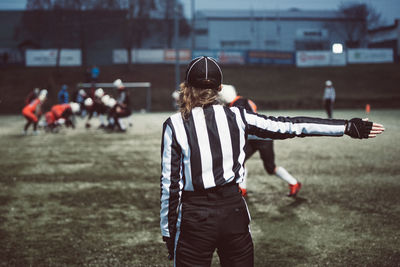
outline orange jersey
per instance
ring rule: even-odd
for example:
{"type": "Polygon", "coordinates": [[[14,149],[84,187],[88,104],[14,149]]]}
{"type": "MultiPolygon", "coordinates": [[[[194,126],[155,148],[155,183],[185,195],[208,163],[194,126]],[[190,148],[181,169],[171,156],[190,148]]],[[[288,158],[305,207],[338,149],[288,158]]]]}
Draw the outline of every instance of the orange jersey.
{"type": "Polygon", "coordinates": [[[48,125],[53,124],[56,120],[54,114],[50,111],[49,111],[45,113],[45,118],[48,125]]]}
{"type": "Polygon", "coordinates": [[[37,98],[34,100],[30,103],[24,107],[22,112],[29,113],[35,113],[37,108],[38,108],[38,104],[40,108],[41,101],[37,98]]]}
{"type": "Polygon", "coordinates": [[[68,110],[66,109],[70,108],[70,104],[57,104],[59,105],[54,105],[51,109],[51,111],[53,114],[55,118],[56,119],[62,118],[61,117],[65,110],[68,110]]]}
{"type": "Polygon", "coordinates": [[[41,101],[37,98],[23,108],[22,113],[25,117],[35,122],[39,121],[38,120],[37,115],[39,115],[41,112],[40,107],[41,109],[41,101]]]}
{"type": "Polygon", "coordinates": [[[244,108],[247,110],[252,111],[256,113],[257,111],[257,107],[255,103],[249,99],[246,99],[241,96],[236,96],[234,100],[229,104],[230,107],[235,106],[239,106],[244,108]]]}

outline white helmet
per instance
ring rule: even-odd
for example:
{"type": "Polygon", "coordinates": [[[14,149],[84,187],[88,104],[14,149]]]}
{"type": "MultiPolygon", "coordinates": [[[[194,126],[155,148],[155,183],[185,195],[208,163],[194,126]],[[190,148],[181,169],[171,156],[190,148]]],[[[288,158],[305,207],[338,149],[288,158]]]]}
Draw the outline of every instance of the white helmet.
{"type": "Polygon", "coordinates": [[[332,86],[332,82],[329,80],[328,80],[325,82],[326,86],[332,86]]]}
{"type": "Polygon", "coordinates": [[[73,113],[78,113],[80,110],[80,105],[78,103],[72,102],[70,104],[71,109],[73,113]]]}
{"type": "Polygon", "coordinates": [[[105,105],[107,105],[110,98],[110,96],[108,95],[103,95],[105,96],[101,97],[101,102],[105,105]]]}
{"type": "Polygon", "coordinates": [[[95,95],[96,97],[101,98],[104,94],[104,90],[102,88],[98,88],[97,90],[96,88],[95,95]]]}
{"type": "Polygon", "coordinates": [[[121,80],[122,79],[118,79],[114,81],[113,84],[116,88],[121,89],[119,88],[124,88],[124,86],[121,80]]]}
{"type": "Polygon", "coordinates": [[[179,92],[175,90],[172,94],[172,98],[177,101],[179,100],[179,92]]]}
{"type": "Polygon", "coordinates": [[[107,106],[111,108],[113,108],[117,103],[117,102],[114,98],[110,98],[108,101],[107,106]]]}
{"type": "Polygon", "coordinates": [[[46,89],[42,89],[40,92],[38,97],[41,102],[42,102],[46,99],[48,92],[46,89]]]}
{"type": "Polygon", "coordinates": [[[92,106],[93,105],[93,101],[92,98],[89,97],[85,99],[84,104],[86,106],[92,106]]]}
{"type": "Polygon", "coordinates": [[[38,94],[44,94],[46,97],[48,93],[48,90],[47,89],[43,89],[39,91],[41,92],[38,94]]]}
{"type": "Polygon", "coordinates": [[[219,98],[221,101],[222,102],[226,104],[231,103],[237,96],[236,90],[234,86],[225,84],[222,84],[222,88],[220,92],[219,93],[219,98]]]}
{"type": "Polygon", "coordinates": [[[83,96],[87,94],[86,93],[84,89],[80,89],[79,91],[79,95],[83,96]]]}

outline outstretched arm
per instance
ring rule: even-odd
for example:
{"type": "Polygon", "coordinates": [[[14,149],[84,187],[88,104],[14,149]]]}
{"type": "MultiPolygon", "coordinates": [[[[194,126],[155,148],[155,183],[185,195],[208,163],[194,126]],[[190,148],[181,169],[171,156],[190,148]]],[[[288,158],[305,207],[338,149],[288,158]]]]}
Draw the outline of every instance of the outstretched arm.
{"type": "Polygon", "coordinates": [[[384,129],[382,125],[356,118],[349,120],[326,119],[307,117],[280,117],[266,116],[241,109],[239,110],[240,112],[248,134],[257,136],[263,138],[280,139],[284,139],[296,137],[319,136],[342,136],[345,134],[355,138],[363,139],[364,138],[372,138],[384,131],[384,129]]]}

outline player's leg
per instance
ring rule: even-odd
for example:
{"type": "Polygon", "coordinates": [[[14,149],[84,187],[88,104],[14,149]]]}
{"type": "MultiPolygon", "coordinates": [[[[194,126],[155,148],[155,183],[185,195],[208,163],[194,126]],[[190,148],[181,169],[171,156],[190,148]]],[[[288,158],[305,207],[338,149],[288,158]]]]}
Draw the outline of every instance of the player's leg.
{"type": "MultiPolygon", "coordinates": [[[[254,144],[254,140],[249,140],[246,145],[244,149],[245,153],[245,163],[256,151],[254,144]]],[[[247,196],[247,184],[248,170],[245,166],[245,171],[243,179],[243,181],[239,184],[239,188],[242,194],[242,196],[247,196]]]]}
{"type": "MultiPolygon", "coordinates": [[[[31,112],[24,112],[23,114],[27,121],[27,122],[24,127],[24,134],[26,134],[28,129],[31,124],[35,124],[36,123],[37,125],[38,120],[36,116],[31,112]]],[[[36,129],[33,130],[36,131],[36,129]]]]}
{"type": "Polygon", "coordinates": [[[23,134],[27,134],[28,129],[32,122],[30,119],[27,119],[27,121],[24,127],[23,134]]]}
{"type": "Polygon", "coordinates": [[[325,109],[329,119],[330,117],[331,119],[332,114],[331,113],[331,101],[330,99],[326,99],[325,102],[325,109]]]}
{"type": "Polygon", "coordinates": [[[258,149],[260,154],[260,156],[263,161],[264,167],[269,174],[274,174],[281,179],[287,182],[289,186],[289,196],[295,196],[300,189],[301,185],[284,167],[280,166],[276,166],[275,161],[273,144],[273,140],[268,140],[264,141],[259,141],[258,149]]]}
{"type": "Polygon", "coordinates": [[[129,117],[131,115],[131,111],[129,109],[125,108],[121,108],[121,110],[117,113],[118,115],[118,120],[119,130],[123,132],[124,132],[127,130],[126,121],[125,123],[125,118],[129,117]]]}
{"type": "Polygon", "coordinates": [[[269,175],[275,174],[275,169],[276,167],[274,159],[273,141],[271,140],[257,140],[255,144],[254,145],[259,152],[261,158],[263,162],[264,168],[267,172],[269,175]]]}

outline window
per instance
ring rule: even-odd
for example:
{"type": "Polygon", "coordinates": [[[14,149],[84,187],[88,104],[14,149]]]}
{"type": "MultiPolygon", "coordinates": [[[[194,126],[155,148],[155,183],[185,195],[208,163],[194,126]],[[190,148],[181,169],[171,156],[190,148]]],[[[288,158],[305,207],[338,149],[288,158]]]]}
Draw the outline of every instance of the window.
{"type": "Polygon", "coordinates": [[[247,40],[234,40],[230,41],[221,41],[221,48],[246,48],[250,46],[251,44],[251,42],[247,40]]]}
{"type": "Polygon", "coordinates": [[[208,29],[196,29],[195,32],[196,35],[207,35],[208,33],[208,29]]]}

